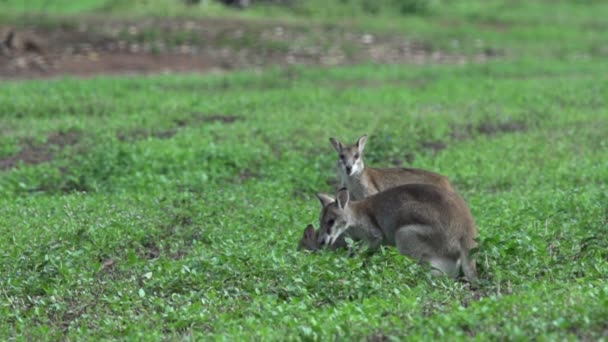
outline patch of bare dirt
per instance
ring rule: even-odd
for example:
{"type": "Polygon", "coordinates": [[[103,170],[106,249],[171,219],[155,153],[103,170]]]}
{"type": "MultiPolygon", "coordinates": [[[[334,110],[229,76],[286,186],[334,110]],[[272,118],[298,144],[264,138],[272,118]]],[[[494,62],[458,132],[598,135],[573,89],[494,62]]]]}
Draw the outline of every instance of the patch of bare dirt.
{"type": "Polygon", "coordinates": [[[406,153],[403,159],[399,158],[394,158],[391,160],[391,164],[395,167],[402,167],[404,164],[409,165],[413,164],[413,163],[415,159],[415,155],[412,153],[406,153]]]}
{"type": "MultiPolygon", "coordinates": [[[[471,139],[476,135],[482,135],[493,136],[505,133],[524,132],[529,128],[526,123],[520,121],[502,122],[504,123],[487,121],[476,125],[470,124],[463,126],[452,126],[451,139],[454,141],[462,141],[471,139]]],[[[436,154],[448,147],[448,143],[441,141],[424,141],[419,144],[424,149],[429,150],[436,154]]]]}
{"type": "Polygon", "coordinates": [[[210,115],[198,112],[193,112],[188,117],[175,119],[173,121],[177,127],[160,130],[148,130],[140,128],[127,131],[118,132],[116,136],[120,141],[127,142],[132,142],[146,139],[150,137],[160,139],[169,139],[179,132],[178,130],[185,127],[202,123],[219,122],[225,124],[231,124],[244,118],[239,116],[214,114],[210,115]]]}
{"type": "Polygon", "coordinates": [[[487,135],[496,135],[500,133],[521,132],[526,130],[527,126],[522,122],[511,122],[503,123],[485,122],[477,127],[477,131],[482,134],[487,135]]]}
{"type": "Polygon", "coordinates": [[[142,246],[144,251],[140,251],[140,253],[144,258],[149,260],[153,259],[157,259],[161,254],[161,251],[155,241],[151,240],[144,242],[142,246]]]}
{"type": "Polygon", "coordinates": [[[81,134],[75,131],[68,131],[66,132],[59,132],[50,134],[47,139],[46,143],[42,144],[36,144],[31,140],[26,140],[19,152],[11,156],[0,159],[0,170],[8,170],[16,167],[21,163],[28,165],[34,165],[50,161],[54,158],[56,151],[75,144],[79,141],[81,134]]]}
{"type": "Polygon", "coordinates": [[[243,169],[238,175],[239,181],[242,183],[252,178],[259,176],[249,169],[243,169]]]}
{"type": "Polygon", "coordinates": [[[87,76],[99,74],[140,74],[170,72],[198,72],[274,66],[305,65],[339,65],[362,62],[387,63],[458,63],[481,62],[502,55],[499,51],[492,49],[474,56],[457,55],[436,49],[427,44],[411,40],[397,34],[375,34],[359,30],[330,25],[299,25],[268,21],[252,21],[237,19],[213,19],[209,18],[197,20],[173,19],[146,19],[135,21],[98,18],[86,18],[79,22],[68,22],[45,26],[33,24],[18,29],[0,26],[0,78],[32,78],[71,75],[87,76]]]}
{"type": "Polygon", "coordinates": [[[433,153],[437,153],[441,151],[447,147],[447,144],[441,141],[425,141],[427,142],[422,142],[421,146],[426,149],[433,151],[433,153]]]}
{"type": "Polygon", "coordinates": [[[136,129],[131,131],[125,132],[121,132],[117,133],[117,138],[121,141],[126,142],[130,142],[147,139],[148,137],[152,137],[160,139],[169,139],[174,136],[178,132],[174,129],[171,129],[153,132],[148,131],[141,129],[136,129]]]}
{"type": "Polygon", "coordinates": [[[235,122],[244,119],[239,116],[229,115],[211,114],[207,114],[200,112],[194,112],[189,115],[189,117],[176,119],[173,121],[180,127],[185,127],[191,125],[202,123],[208,123],[219,122],[225,124],[231,124],[235,122]]]}
{"type": "Polygon", "coordinates": [[[423,88],[427,86],[433,79],[427,78],[415,78],[417,79],[403,80],[404,79],[384,80],[358,79],[345,81],[332,81],[331,84],[333,86],[337,89],[346,89],[355,88],[359,89],[364,88],[376,88],[386,86],[397,86],[407,88],[423,88]]]}
{"type": "Polygon", "coordinates": [[[242,120],[242,117],[232,116],[212,115],[210,116],[205,116],[200,119],[203,122],[221,122],[226,124],[228,123],[232,123],[238,120],[242,120]]]}
{"type": "Polygon", "coordinates": [[[384,342],[392,340],[388,337],[388,336],[381,332],[378,332],[368,336],[366,339],[367,342],[384,342]]]}
{"type": "Polygon", "coordinates": [[[500,122],[486,121],[476,125],[469,124],[461,127],[452,127],[452,131],[451,135],[454,140],[467,140],[476,134],[492,136],[504,133],[522,132],[527,130],[527,126],[526,123],[520,121],[500,122]]]}

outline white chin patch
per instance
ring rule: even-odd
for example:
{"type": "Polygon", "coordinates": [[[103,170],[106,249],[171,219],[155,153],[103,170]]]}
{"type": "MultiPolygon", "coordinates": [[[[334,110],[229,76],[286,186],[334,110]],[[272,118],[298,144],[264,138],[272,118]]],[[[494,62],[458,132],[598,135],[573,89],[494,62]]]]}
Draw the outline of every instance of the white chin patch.
{"type": "Polygon", "coordinates": [[[339,236],[340,235],[333,235],[333,234],[329,236],[329,245],[333,245],[336,241],[339,236]]]}
{"type": "Polygon", "coordinates": [[[328,240],[327,243],[328,247],[329,246],[333,245],[333,243],[335,239],[331,236],[329,236],[327,240],[328,240]]]}
{"type": "Polygon", "coordinates": [[[357,164],[354,164],[351,170],[351,176],[359,173],[362,169],[362,168],[359,163],[355,163],[357,164]]]}

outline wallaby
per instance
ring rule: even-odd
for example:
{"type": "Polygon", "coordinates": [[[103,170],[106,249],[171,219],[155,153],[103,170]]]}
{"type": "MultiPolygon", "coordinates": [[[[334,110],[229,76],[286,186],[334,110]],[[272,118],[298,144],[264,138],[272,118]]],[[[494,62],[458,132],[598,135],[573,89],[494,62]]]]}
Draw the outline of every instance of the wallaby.
{"type": "MultiPolygon", "coordinates": [[[[318,236],[319,230],[315,230],[313,226],[309,224],[304,230],[302,239],[300,241],[298,246],[298,250],[302,250],[317,251],[321,249],[321,245],[319,242],[318,236]]],[[[343,236],[341,236],[328,248],[333,249],[346,248],[347,244],[343,236]]]]}
{"type": "Polygon", "coordinates": [[[309,224],[304,230],[302,239],[300,241],[298,246],[298,250],[305,250],[316,251],[320,249],[320,245],[318,239],[318,232],[313,226],[309,224]]]}
{"type": "Polygon", "coordinates": [[[451,192],[455,191],[447,177],[434,172],[413,168],[378,168],[366,167],[363,160],[364,150],[367,140],[367,135],[363,135],[354,145],[346,146],[334,138],[330,138],[331,143],[339,155],[337,166],[341,185],[341,187],[346,187],[350,193],[352,200],[360,200],[369,196],[396,186],[415,183],[432,184],[451,192]]]}
{"type": "Polygon", "coordinates": [[[458,276],[461,267],[468,281],[473,281],[477,275],[475,263],[469,256],[470,250],[476,246],[477,231],[474,220],[464,199],[454,192],[450,192],[433,185],[423,184],[407,184],[383,191],[359,201],[349,201],[349,191],[345,188],[339,189],[335,200],[327,194],[317,194],[322,206],[318,236],[319,245],[332,245],[345,231],[353,238],[367,242],[371,253],[382,245],[396,246],[400,253],[422,262],[428,262],[434,268],[433,274],[440,272],[454,278],[458,276]]]}

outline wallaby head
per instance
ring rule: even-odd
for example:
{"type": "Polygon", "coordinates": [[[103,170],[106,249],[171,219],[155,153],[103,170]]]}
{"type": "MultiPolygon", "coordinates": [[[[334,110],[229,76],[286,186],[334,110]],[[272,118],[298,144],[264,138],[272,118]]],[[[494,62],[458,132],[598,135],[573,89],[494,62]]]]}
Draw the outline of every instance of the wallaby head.
{"type": "Polygon", "coordinates": [[[316,251],[320,249],[320,246],[317,239],[317,232],[312,225],[308,224],[303,233],[303,236],[299,243],[298,250],[305,250],[316,251]]]}
{"type": "MultiPolygon", "coordinates": [[[[298,250],[307,250],[315,252],[321,250],[323,246],[319,242],[318,237],[320,230],[316,230],[313,226],[309,224],[305,229],[302,237],[300,241],[298,246],[298,250]]],[[[324,246],[332,250],[336,250],[344,248],[348,248],[348,246],[344,236],[340,236],[332,245],[324,246]]]]}
{"type": "Polygon", "coordinates": [[[332,137],[330,141],[332,145],[338,153],[339,157],[338,164],[340,169],[346,176],[350,176],[360,174],[364,169],[363,155],[365,146],[367,139],[367,135],[364,135],[359,138],[355,144],[346,146],[336,139],[332,137]]]}
{"type": "Polygon", "coordinates": [[[349,200],[349,194],[347,188],[343,188],[338,191],[336,200],[327,194],[318,193],[317,196],[321,202],[322,208],[320,219],[320,228],[317,239],[320,245],[333,245],[338,238],[346,231],[350,222],[350,213],[347,207],[349,200]]]}

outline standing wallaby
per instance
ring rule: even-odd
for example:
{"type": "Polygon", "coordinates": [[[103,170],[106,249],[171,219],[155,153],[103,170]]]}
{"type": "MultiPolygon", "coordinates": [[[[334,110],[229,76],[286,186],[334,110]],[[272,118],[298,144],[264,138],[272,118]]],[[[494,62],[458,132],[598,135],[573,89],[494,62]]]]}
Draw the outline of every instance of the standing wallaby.
{"type": "Polygon", "coordinates": [[[437,274],[437,270],[451,277],[458,277],[461,267],[468,281],[473,281],[477,275],[475,263],[469,256],[470,250],[476,246],[477,231],[474,220],[465,201],[457,194],[432,185],[424,184],[408,184],[389,189],[358,201],[349,201],[349,191],[345,188],[338,190],[336,200],[326,194],[317,194],[322,206],[318,236],[319,245],[332,245],[345,231],[353,238],[368,242],[370,252],[378,249],[380,245],[389,245],[396,246],[400,253],[422,262],[428,262],[434,269],[433,273],[437,274]]]}
{"type": "Polygon", "coordinates": [[[330,138],[331,143],[339,155],[338,164],[338,170],[341,186],[347,188],[353,200],[360,200],[369,196],[396,186],[415,183],[430,184],[435,185],[453,193],[454,189],[447,177],[434,172],[413,168],[376,168],[366,167],[363,160],[364,150],[367,140],[367,135],[363,135],[354,145],[346,146],[334,138],[330,138]]]}

